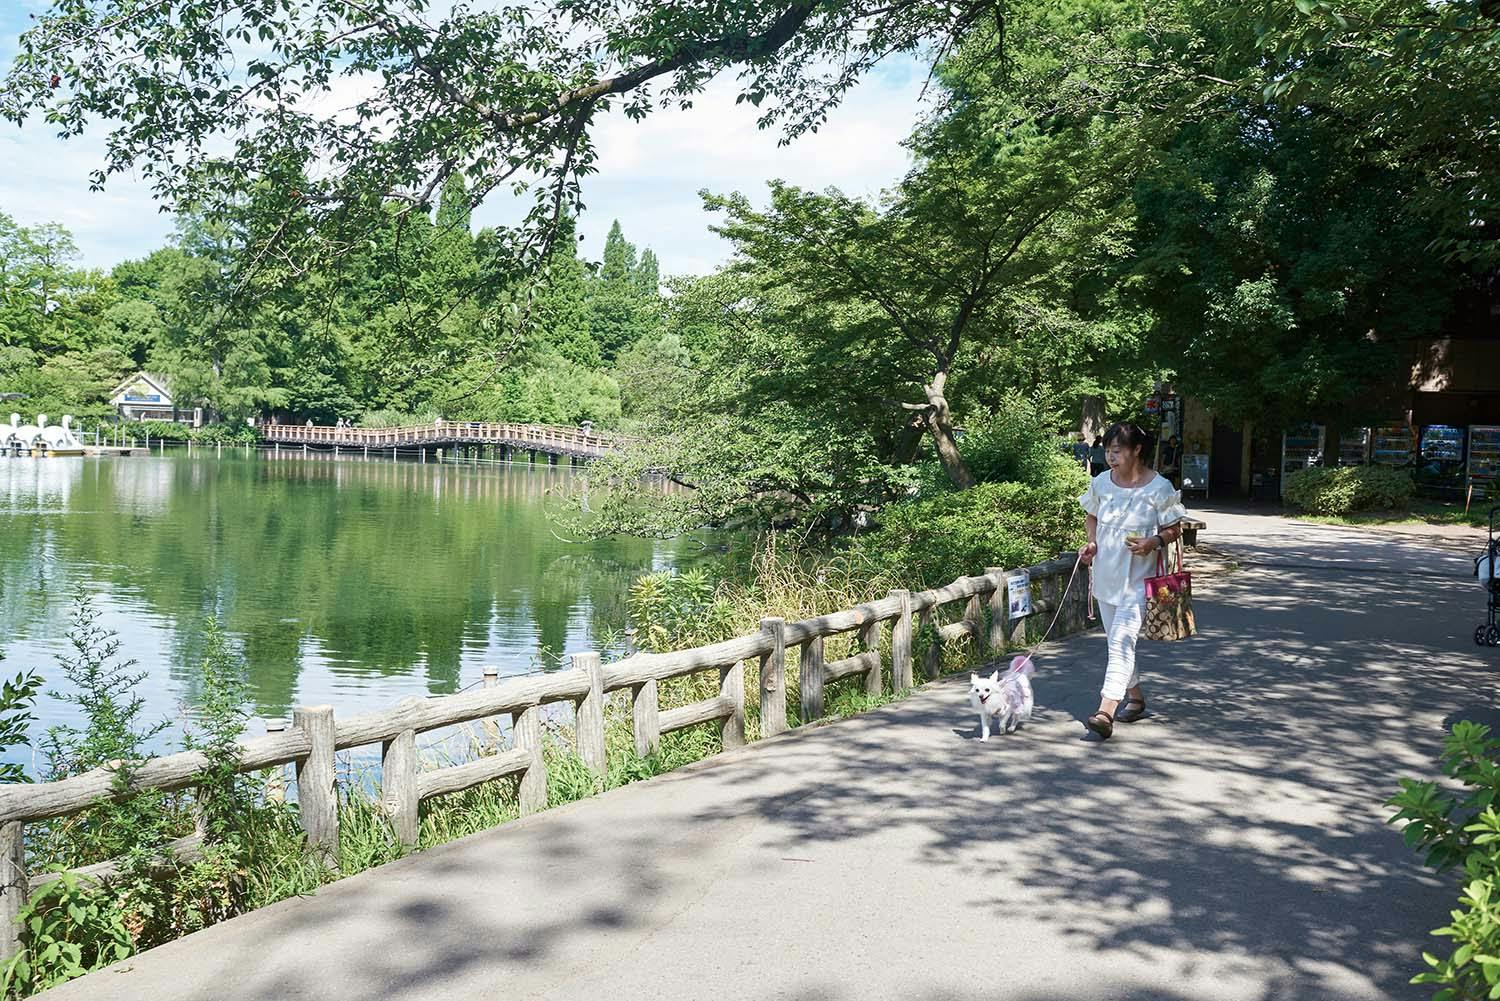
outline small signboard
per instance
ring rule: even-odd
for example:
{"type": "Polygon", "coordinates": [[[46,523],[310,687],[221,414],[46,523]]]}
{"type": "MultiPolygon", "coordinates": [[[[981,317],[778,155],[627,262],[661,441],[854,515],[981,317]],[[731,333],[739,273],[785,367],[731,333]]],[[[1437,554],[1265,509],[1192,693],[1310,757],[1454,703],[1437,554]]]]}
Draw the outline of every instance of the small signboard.
{"type": "Polygon", "coordinates": [[[1029,572],[1023,570],[1007,575],[1006,579],[1009,611],[1009,618],[1013,620],[1029,616],[1032,612],[1031,598],[1029,588],[1029,572]]]}
{"type": "Polygon", "coordinates": [[[143,381],[137,381],[124,390],[123,400],[130,403],[141,402],[158,403],[162,402],[162,396],[151,387],[143,381]]]}

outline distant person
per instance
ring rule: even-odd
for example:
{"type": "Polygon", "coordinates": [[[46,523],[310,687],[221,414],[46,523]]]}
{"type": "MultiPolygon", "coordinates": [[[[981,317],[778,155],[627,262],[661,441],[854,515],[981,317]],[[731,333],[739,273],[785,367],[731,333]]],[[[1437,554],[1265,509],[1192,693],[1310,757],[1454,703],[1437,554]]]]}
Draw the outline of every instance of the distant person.
{"type": "Polygon", "coordinates": [[[1097,476],[1107,468],[1104,440],[1102,436],[1096,436],[1088,454],[1090,476],[1097,476]]]}
{"type": "Polygon", "coordinates": [[[1081,438],[1073,443],[1072,452],[1074,460],[1079,463],[1081,467],[1087,470],[1089,467],[1089,458],[1090,448],[1086,440],[1081,438]]]}
{"type": "Polygon", "coordinates": [[[1167,439],[1162,448],[1160,468],[1164,472],[1177,470],[1179,465],[1181,448],[1177,437],[1173,435],[1167,439]]]}
{"type": "Polygon", "coordinates": [[[306,422],[306,427],[311,428],[315,425],[310,417],[306,422]]]}

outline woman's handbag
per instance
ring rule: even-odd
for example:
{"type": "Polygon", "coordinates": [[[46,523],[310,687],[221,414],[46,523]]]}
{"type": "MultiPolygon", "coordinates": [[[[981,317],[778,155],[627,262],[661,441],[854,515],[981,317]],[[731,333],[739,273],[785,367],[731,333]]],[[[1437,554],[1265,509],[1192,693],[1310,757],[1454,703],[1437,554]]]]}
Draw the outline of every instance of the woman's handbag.
{"type": "Polygon", "coordinates": [[[1186,572],[1180,538],[1177,543],[1177,572],[1167,572],[1167,562],[1162,551],[1158,551],[1157,575],[1145,579],[1146,605],[1143,625],[1140,635],[1141,639],[1166,641],[1181,640],[1196,634],[1196,623],[1192,605],[1191,574],[1186,572]]]}

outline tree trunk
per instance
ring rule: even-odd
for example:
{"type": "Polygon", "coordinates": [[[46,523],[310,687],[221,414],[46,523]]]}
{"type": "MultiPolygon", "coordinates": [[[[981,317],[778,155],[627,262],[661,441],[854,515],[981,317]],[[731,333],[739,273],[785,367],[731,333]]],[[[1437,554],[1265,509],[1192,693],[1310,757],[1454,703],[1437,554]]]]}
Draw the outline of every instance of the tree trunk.
{"type": "Polygon", "coordinates": [[[898,435],[894,451],[894,460],[897,465],[906,465],[915,462],[920,448],[922,439],[927,430],[924,418],[919,414],[913,414],[907,424],[898,435]]]}
{"type": "Polygon", "coordinates": [[[1080,429],[1086,443],[1091,445],[1096,438],[1101,436],[1106,428],[1105,413],[1105,401],[1103,396],[1085,396],[1082,402],[1082,416],[1080,429]]]}
{"type": "Polygon", "coordinates": [[[975,485],[975,481],[962,458],[952,429],[950,412],[944,391],[947,373],[939,372],[930,385],[924,387],[929,405],[922,415],[933,440],[939,460],[954,486],[960,489],[968,489],[975,485]]]}

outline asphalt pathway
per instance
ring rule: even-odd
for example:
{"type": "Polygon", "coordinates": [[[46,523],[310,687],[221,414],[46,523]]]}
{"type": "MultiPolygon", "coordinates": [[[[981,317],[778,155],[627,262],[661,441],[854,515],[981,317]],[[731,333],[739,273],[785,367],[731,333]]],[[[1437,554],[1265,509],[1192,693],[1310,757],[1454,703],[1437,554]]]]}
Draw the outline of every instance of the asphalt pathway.
{"type": "Polygon", "coordinates": [[[1099,745],[1079,722],[1094,707],[1105,649],[1097,632],[1051,645],[1039,658],[1037,719],[1020,733],[979,744],[962,677],[946,680],[860,719],[805,730],[403,860],[185,938],[44,995],[56,999],[397,999],[518,998],[1067,1001],[1327,1001],[1428,998],[1430,991],[1407,984],[1457,894],[1452,880],[1427,874],[1384,821],[1398,776],[1434,776],[1445,729],[1458,717],[1493,720],[1499,654],[1471,642],[1483,601],[1465,554],[1471,546],[1212,511],[1197,590],[1201,637],[1142,651],[1151,716],[1099,745]]]}

